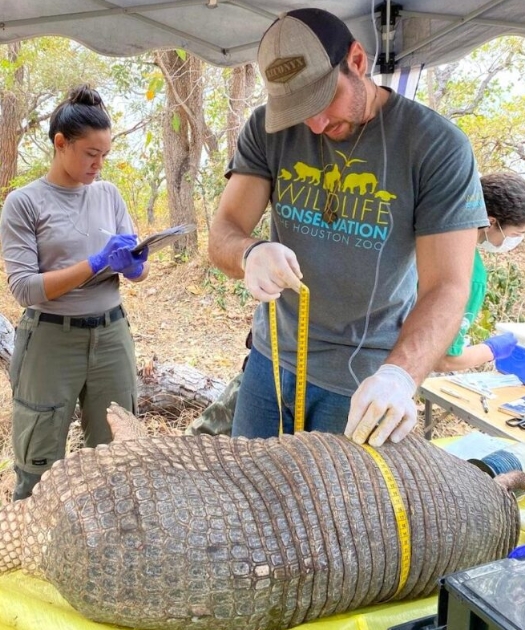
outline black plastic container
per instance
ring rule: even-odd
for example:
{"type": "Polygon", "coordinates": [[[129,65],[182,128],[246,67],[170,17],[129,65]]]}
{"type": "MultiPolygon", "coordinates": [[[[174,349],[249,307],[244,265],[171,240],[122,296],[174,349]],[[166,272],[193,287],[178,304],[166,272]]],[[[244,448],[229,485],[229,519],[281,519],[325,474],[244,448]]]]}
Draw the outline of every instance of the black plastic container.
{"type": "Polygon", "coordinates": [[[504,559],[443,577],[440,581],[437,627],[449,630],[525,630],[525,560],[504,559]]]}

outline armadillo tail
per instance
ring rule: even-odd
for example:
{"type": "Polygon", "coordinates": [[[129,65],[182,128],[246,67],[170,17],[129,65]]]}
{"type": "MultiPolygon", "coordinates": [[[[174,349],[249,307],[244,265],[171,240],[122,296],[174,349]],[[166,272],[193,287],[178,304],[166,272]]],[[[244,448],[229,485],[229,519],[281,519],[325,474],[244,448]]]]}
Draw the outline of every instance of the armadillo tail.
{"type": "Polygon", "coordinates": [[[497,475],[494,479],[497,483],[509,491],[514,491],[525,490],[525,473],[521,471],[513,471],[503,474],[497,475]]]}
{"type": "Polygon", "coordinates": [[[119,442],[129,440],[135,440],[141,437],[146,437],[147,433],[146,429],[134,415],[113,401],[108,409],[107,420],[113,436],[113,440],[119,442]]]}
{"type": "Polygon", "coordinates": [[[19,501],[7,505],[0,510],[0,573],[8,572],[21,567],[23,526],[23,508],[24,501],[19,501]]]}

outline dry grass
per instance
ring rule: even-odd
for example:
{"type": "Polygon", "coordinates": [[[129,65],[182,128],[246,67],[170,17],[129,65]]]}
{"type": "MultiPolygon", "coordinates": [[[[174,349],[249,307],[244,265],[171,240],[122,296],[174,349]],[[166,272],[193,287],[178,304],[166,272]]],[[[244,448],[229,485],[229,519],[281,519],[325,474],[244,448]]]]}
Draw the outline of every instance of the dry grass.
{"type": "MultiPolygon", "coordinates": [[[[242,305],[238,294],[238,283],[209,273],[209,263],[202,252],[188,263],[173,263],[167,259],[165,252],[160,252],[153,260],[151,273],[148,281],[136,285],[125,283],[122,291],[124,304],[128,312],[136,345],[136,352],[139,365],[155,357],[159,363],[186,363],[205,373],[227,381],[237,373],[246,354],[245,338],[251,324],[254,301],[242,305]]],[[[10,443],[11,408],[11,393],[7,377],[0,369],[0,505],[10,498],[14,480],[11,468],[12,455],[10,443]]],[[[171,418],[150,414],[143,416],[149,434],[170,434],[182,432],[186,425],[198,414],[199,410],[183,407],[180,416],[171,418]]],[[[0,272],[0,312],[15,324],[23,311],[14,300],[7,287],[5,274],[2,268],[0,272]]],[[[468,425],[450,416],[439,421],[434,431],[435,436],[463,434],[469,430],[468,425]]],[[[77,424],[73,423],[70,435],[70,449],[76,449],[80,443],[80,432],[77,424]]],[[[421,421],[417,432],[422,433],[421,421]]],[[[205,251],[205,244],[201,244],[201,250],[205,251]]],[[[419,412],[422,419],[423,405],[419,412]]]]}
{"type": "Polygon", "coordinates": [[[14,482],[14,473],[11,466],[12,452],[10,443],[11,421],[11,391],[6,373],[0,369],[0,505],[10,497],[14,482]]]}

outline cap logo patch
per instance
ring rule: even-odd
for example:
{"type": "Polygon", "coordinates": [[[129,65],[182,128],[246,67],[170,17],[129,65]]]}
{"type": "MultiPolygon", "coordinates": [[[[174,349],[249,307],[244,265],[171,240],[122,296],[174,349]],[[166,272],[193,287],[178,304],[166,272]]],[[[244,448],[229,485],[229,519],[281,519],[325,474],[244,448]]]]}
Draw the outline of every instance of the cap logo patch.
{"type": "Polygon", "coordinates": [[[268,81],[278,83],[285,83],[289,81],[306,68],[306,62],[304,56],[298,56],[294,57],[278,58],[267,67],[265,71],[265,74],[268,81]]]}

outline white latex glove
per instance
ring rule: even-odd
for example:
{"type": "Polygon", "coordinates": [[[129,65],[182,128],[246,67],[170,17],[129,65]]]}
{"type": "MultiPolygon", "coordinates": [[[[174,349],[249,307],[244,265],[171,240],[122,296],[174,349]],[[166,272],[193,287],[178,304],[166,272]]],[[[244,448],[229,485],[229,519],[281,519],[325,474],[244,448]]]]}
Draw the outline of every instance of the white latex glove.
{"type": "Polygon", "coordinates": [[[245,274],[244,279],[246,287],[253,297],[261,301],[268,302],[279,298],[283,289],[290,288],[297,292],[300,292],[300,282],[302,275],[295,253],[287,247],[279,243],[268,242],[259,245],[251,250],[245,261],[245,274]]]}
{"type": "Polygon", "coordinates": [[[370,445],[374,447],[380,446],[390,437],[391,442],[399,442],[410,432],[417,422],[417,413],[415,403],[413,399],[416,389],[416,385],[411,376],[402,368],[393,364],[384,364],[374,374],[362,381],[352,397],[345,435],[351,438],[357,443],[362,444],[368,441],[370,445]]]}

